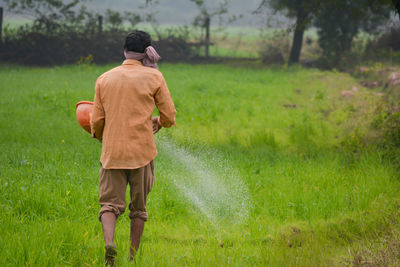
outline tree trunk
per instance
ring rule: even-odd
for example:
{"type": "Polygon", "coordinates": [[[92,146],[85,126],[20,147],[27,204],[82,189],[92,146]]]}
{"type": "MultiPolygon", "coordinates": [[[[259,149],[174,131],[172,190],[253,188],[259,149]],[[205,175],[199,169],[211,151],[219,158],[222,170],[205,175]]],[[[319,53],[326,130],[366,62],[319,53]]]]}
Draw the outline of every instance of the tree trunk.
{"type": "Polygon", "coordinates": [[[103,26],[103,16],[99,15],[98,18],[98,35],[100,36],[102,34],[103,26]]]}
{"type": "Polygon", "coordinates": [[[204,25],[206,30],[205,43],[205,57],[208,58],[209,56],[210,37],[210,18],[208,15],[205,19],[205,23],[204,25]]]}
{"type": "Polygon", "coordinates": [[[400,1],[398,0],[392,0],[392,2],[399,16],[400,19],[400,1]]]}
{"type": "Polygon", "coordinates": [[[296,25],[294,33],[293,41],[289,60],[289,64],[298,63],[299,61],[302,45],[304,32],[307,25],[307,15],[302,5],[302,0],[298,0],[297,14],[296,25]]]}
{"type": "Polygon", "coordinates": [[[2,43],[2,30],[3,14],[3,9],[4,8],[0,7],[0,46],[2,43]]]}

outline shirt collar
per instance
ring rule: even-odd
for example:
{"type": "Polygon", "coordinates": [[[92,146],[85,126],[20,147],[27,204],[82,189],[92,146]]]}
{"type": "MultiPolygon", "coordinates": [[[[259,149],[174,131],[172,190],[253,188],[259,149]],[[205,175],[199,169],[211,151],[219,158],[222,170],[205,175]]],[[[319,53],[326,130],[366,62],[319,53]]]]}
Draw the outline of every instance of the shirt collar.
{"type": "Polygon", "coordinates": [[[142,62],[137,60],[131,59],[125,59],[122,64],[123,65],[142,65],[142,62]]]}

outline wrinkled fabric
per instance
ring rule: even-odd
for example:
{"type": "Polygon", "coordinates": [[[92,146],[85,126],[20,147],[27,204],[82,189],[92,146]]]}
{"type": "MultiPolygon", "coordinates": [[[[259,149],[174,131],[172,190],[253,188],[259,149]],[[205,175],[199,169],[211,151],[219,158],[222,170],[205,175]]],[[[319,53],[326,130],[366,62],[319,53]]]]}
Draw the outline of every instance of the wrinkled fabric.
{"type": "Polygon", "coordinates": [[[131,51],[124,51],[125,57],[127,59],[132,59],[137,60],[142,62],[143,66],[150,67],[157,69],[158,69],[158,67],[157,63],[161,58],[157,52],[152,46],[149,46],[146,48],[144,53],[140,53],[131,51]]]}
{"type": "Polygon", "coordinates": [[[100,169],[99,184],[99,203],[101,207],[99,214],[99,219],[101,222],[101,216],[106,212],[113,212],[117,218],[118,217],[125,212],[126,206],[125,197],[127,184],[129,183],[130,189],[129,215],[130,219],[139,218],[147,222],[148,216],[146,209],[146,199],[152,188],[155,179],[154,172],[154,164],[152,160],[149,164],[138,169],[100,169]]]}
{"type": "Polygon", "coordinates": [[[144,166],[154,159],[157,154],[152,125],[152,115],[156,105],[160,115],[160,125],[167,128],[175,124],[175,118],[176,110],[164,78],[161,72],[153,68],[144,67],[140,61],[130,59],[124,61],[123,64],[101,75],[96,81],[93,110],[91,118],[91,135],[102,142],[102,151],[100,161],[104,169],[136,169],[144,166]]]}

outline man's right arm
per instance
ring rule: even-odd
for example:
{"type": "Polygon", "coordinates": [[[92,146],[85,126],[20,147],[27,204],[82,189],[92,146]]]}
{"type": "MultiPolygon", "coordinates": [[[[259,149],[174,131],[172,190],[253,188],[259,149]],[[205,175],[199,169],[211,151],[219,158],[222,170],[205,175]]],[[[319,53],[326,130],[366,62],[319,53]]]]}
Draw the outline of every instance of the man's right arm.
{"type": "Polygon", "coordinates": [[[93,110],[91,116],[91,135],[92,137],[97,139],[100,141],[102,141],[104,127],[105,121],[105,114],[100,95],[100,85],[99,78],[96,82],[95,89],[94,103],[93,110]]]}
{"type": "Polygon", "coordinates": [[[159,122],[162,127],[168,128],[175,124],[176,120],[175,116],[176,112],[174,104],[169,91],[166,83],[164,77],[162,77],[161,85],[160,86],[156,92],[155,97],[155,103],[160,114],[159,122]]]}

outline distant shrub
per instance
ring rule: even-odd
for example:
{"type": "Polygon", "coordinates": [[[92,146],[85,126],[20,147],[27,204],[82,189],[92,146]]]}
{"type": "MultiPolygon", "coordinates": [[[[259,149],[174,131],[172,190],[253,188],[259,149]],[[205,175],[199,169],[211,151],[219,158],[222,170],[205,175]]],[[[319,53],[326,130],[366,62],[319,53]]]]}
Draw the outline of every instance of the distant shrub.
{"type": "Polygon", "coordinates": [[[371,61],[382,60],[394,62],[400,62],[400,27],[392,27],[381,35],[374,39],[369,42],[366,46],[364,56],[364,60],[371,61]]]}
{"type": "Polygon", "coordinates": [[[259,53],[260,53],[262,60],[263,64],[284,64],[289,54],[289,50],[290,40],[285,33],[281,31],[277,31],[270,37],[265,39],[260,45],[259,53]]]}
{"type": "Polygon", "coordinates": [[[399,103],[396,104],[385,101],[385,103],[379,106],[376,111],[377,114],[373,123],[373,125],[376,129],[380,129],[382,134],[382,138],[381,143],[386,146],[392,146],[400,149],[400,107],[399,103]]]}
{"type": "Polygon", "coordinates": [[[375,48],[390,48],[394,50],[392,51],[400,51],[400,27],[392,27],[385,33],[373,42],[375,44],[375,48]]]}
{"type": "Polygon", "coordinates": [[[199,54],[198,47],[195,43],[189,43],[190,35],[189,27],[185,26],[172,29],[167,29],[164,34],[158,33],[158,40],[154,42],[154,45],[157,49],[163,60],[170,61],[186,61],[191,59],[195,57],[199,54]]]}
{"type": "MultiPolygon", "coordinates": [[[[25,26],[15,30],[5,30],[4,40],[0,54],[1,61],[30,65],[50,65],[73,64],[81,60],[82,57],[86,57],[92,54],[92,62],[97,63],[103,63],[114,62],[123,60],[123,41],[128,31],[114,28],[105,30],[100,33],[89,34],[85,31],[81,29],[73,27],[68,27],[64,25],[56,25],[56,29],[52,32],[47,32],[32,26],[25,26]]],[[[164,60],[171,61],[180,61],[189,59],[196,56],[196,52],[187,40],[179,36],[178,37],[171,35],[154,42],[154,45],[164,60]]]]}
{"type": "Polygon", "coordinates": [[[72,64],[77,62],[81,56],[85,56],[92,54],[94,61],[99,63],[120,60],[122,57],[122,42],[125,31],[116,29],[107,29],[99,33],[95,17],[88,18],[85,22],[73,24],[69,21],[57,20],[52,20],[45,17],[41,17],[35,20],[33,24],[28,24],[15,29],[5,28],[2,48],[0,51],[0,59],[3,61],[29,65],[49,65],[72,64]]]}
{"type": "Polygon", "coordinates": [[[391,10],[388,5],[374,4],[376,5],[368,4],[362,1],[321,1],[326,3],[320,7],[314,20],[314,25],[317,29],[318,33],[318,43],[322,50],[322,56],[320,60],[321,67],[330,68],[345,69],[348,64],[353,65],[356,60],[360,58],[357,56],[362,50],[360,44],[354,44],[355,39],[358,34],[362,32],[373,33],[379,32],[379,27],[389,18],[391,10]]]}
{"type": "MultiPolygon", "coordinates": [[[[28,65],[50,65],[73,64],[81,60],[82,57],[92,56],[91,62],[96,63],[103,63],[114,62],[123,60],[123,42],[127,34],[136,28],[137,23],[145,20],[138,15],[127,12],[123,15],[115,11],[107,10],[104,26],[102,16],[87,11],[84,9],[77,13],[72,12],[70,17],[64,18],[57,14],[44,15],[40,14],[34,21],[33,24],[28,24],[15,29],[6,27],[4,31],[3,42],[0,51],[0,60],[2,61],[28,65]],[[132,24],[132,29],[128,30],[122,26],[124,21],[128,21],[132,24]]],[[[154,46],[158,49],[164,60],[184,60],[193,56],[195,52],[188,41],[188,29],[177,31],[168,31],[162,36],[158,34],[158,41],[154,42],[154,46]]]]}

